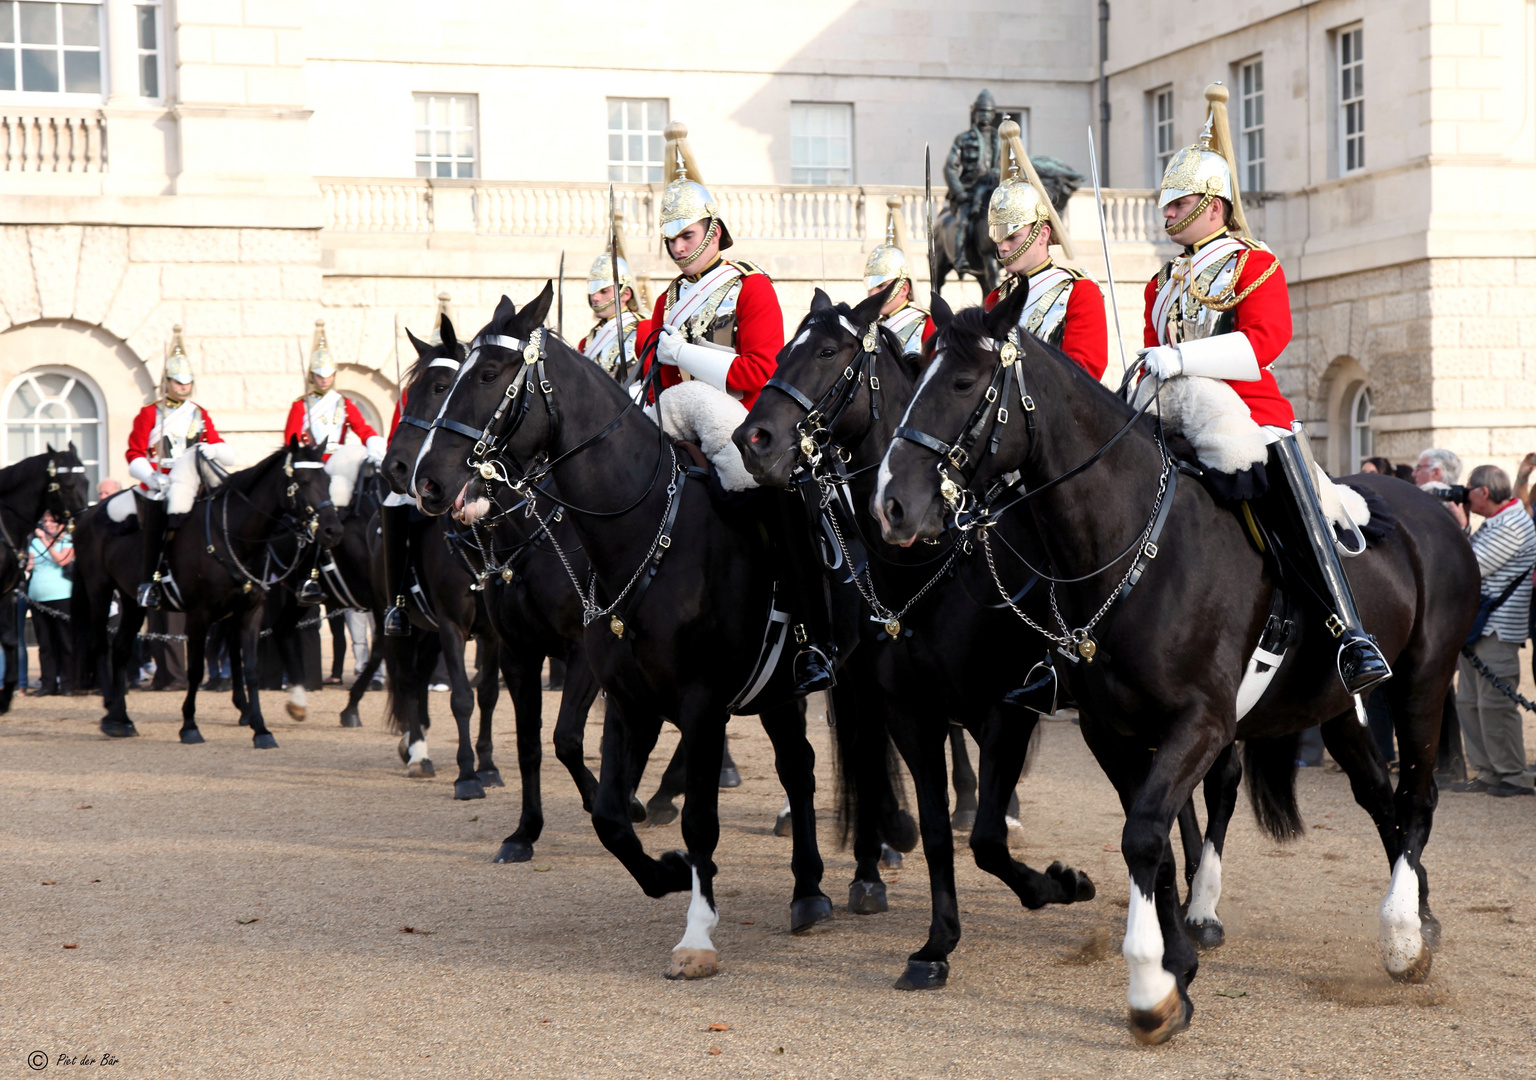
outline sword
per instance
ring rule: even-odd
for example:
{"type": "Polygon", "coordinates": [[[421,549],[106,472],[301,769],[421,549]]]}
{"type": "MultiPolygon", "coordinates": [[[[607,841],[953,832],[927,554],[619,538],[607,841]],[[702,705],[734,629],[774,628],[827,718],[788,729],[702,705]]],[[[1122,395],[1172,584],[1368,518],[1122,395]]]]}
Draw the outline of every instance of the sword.
{"type": "Polygon", "coordinates": [[[400,330],[398,311],[394,311],[394,336],[393,340],[394,346],[393,350],[395,363],[397,374],[397,402],[402,394],[401,382],[402,384],[402,378],[398,344],[398,338],[400,330]]]}
{"type": "Polygon", "coordinates": [[[1090,165],[1096,203],[1096,208],[1106,269],[1106,274],[1116,332],[1122,363],[1122,376],[1128,372],[1128,365],[1116,296],[1107,237],[1107,228],[1102,198],[1092,129],[1091,124],[1087,131],[1090,150],[1090,165]]]}
{"type": "Polygon", "coordinates": [[[565,253],[562,249],[559,262],[557,296],[557,335],[563,342],[563,277],[565,257],[565,253]]]}
{"type": "Polygon", "coordinates": [[[930,306],[939,289],[937,269],[937,256],[935,243],[931,172],[931,153],[929,145],[925,143],[925,205],[928,261],[930,273],[930,306]]]}
{"type": "Polygon", "coordinates": [[[628,366],[624,343],[624,331],[622,319],[623,309],[621,294],[621,284],[618,263],[619,241],[614,189],[610,182],[609,195],[610,246],[610,261],[613,290],[614,317],[616,322],[617,351],[615,361],[615,369],[620,372],[621,381],[628,376],[628,366]]]}

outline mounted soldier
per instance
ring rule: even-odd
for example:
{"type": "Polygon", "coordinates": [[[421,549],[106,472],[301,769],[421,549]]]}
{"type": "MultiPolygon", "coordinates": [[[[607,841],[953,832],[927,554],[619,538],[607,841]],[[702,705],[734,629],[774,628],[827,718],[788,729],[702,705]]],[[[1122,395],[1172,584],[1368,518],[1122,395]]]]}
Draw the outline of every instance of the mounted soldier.
{"type": "MultiPolygon", "coordinates": [[[[606,371],[619,377],[634,371],[637,343],[643,339],[650,323],[642,317],[641,303],[636,294],[635,284],[620,239],[617,252],[606,251],[594,260],[588,275],[588,302],[598,321],[576,347],[606,371]],[[616,303],[613,264],[617,261],[620,297],[616,303]],[[618,319],[613,318],[616,307],[621,308],[618,319]]],[[[622,238],[622,217],[615,214],[613,233],[622,238]]]]}
{"type": "Polygon", "coordinates": [[[901,215],[901,196],[892,195],[887,198],[888,215],[885,241],[870,251],[866,261],[863,280],[869,297],[884,290],[894,281],[899,283],[890,297],[881,308],[881,321],[902,343],[903,351],[908,354],[920,354],[924,344],[936,330],[927,310],[916,305],[912,299],[913,285],[909,261],[905,252],[905,238],[901,215]]]}
{"type": "Polygon", "coordinates": [[[134,495],[143,539],[141,580],[137,590],[139,606],[157,610],[163,605],[160,566],[169,526],[180,525],[196,493],[195,481],[187,492],[178,490],[174,499],[170,499],[172,467],[190,450],[227,462],[222,452],[210,449],[225,443],[206,410],[190,399],[194,388],[193,370],[181,337],[181,326],[172,326],[172,345],[164,367],[160,399],[144,406],[136,416],[129,435],[126,458],[130,475],[138,482],[134,495]]]}
{"type": "Polygon", "coordinates": [[[948,202],[955,221],[953,265],[956,272],[981,277],[984,268],[971,262],[968,242],[973,228],[972,222],[981,212],[998,178],[1001,153],[995,101],[989,90],[982,90],[971,108],[970,127],[955,137],[944,167],[944,174],[948,190],[948,202]]]}
{"type": "Polygon", "coordinates": [[[1004,149],[1004,177],[991,195],[988,212],[989,235],[996,246],[998,262],[1009,276],[983,301],[987,311],[1021,287],[1029,291],[1020,319],[1020,327],[1068,354],[1098,380],[1107,366],[1107,332],[1104,299],[1096,284],[1079,270],[1055,265],[1049,248],[1057,244],[1066,258],[1073,258],[1071,244],[1048,193],[1022,146],[1019,126],[1010,119],[999,127],[1004,149]]]}
{"type": "Polygon", "coordinates": [[[369,460],[376,465],[382,461],[386,449],[385,441],[366,420],[355,402],[335,389],[337,367],[329,352],[323,320],[317,320],[313,346],[307,371],[308,390],[292,403],[283,434],[284,443],[296,437],[303,446],[325,444],[328,454],[345,442],[349,433],[365,446],[369,460]]]}
{"type": "Polygon", "coordinates": [[[1255,504],[1262,517],[1272,516],[1281,529],[1297,517],[1315,566],[1300,568],[1319,579],[1328,613],[1325,626],[1339,642],[1337,673],[1350,694],[1359,696],[1391,676],[1391,669],[1361,621],[1338,555],[1333,529],[1319,499],[1307,437],[1269,367],[1291,339],[1292,324],[1285,278],[1277,258],[1250,233],[1243,211],[1226,114],[1227,89],[1217,82],[1207,88],[1208,118],[1201,140],[1174,155],[1162,178],[1160,199],[1167,235],[1184,250],[1162,268],[1145,289],[1145,347],[1139,355],[1143,372],[1158,380],[1195,375],[1223,381],[1235,391],[1268,446],[1268,459],[1235,476],[1212,475],[1212,483],[1234,498],[1256,498],[1281,477],[1284,489],[1255,504]]]}
{"type": "MultiPolygon", "coordinates": [[[[673,431],[676,417],[699,430],[698,442],[729,484],[731,474],[741,477],[741,486],[753,486],[730,437],[771,377],[784,342],[782,312],[773,282],[760,268],[744,260],[725,260],[720,254],[735,243],[711,193],[705,188],[687,140],[687,127],[675,122],[667,126],[664,157],[668,177],[660,208],[660,227],[666,251],[680,272],[654,304],[651,331],[641,353],[654,349],[662,390],[657,405],[663,425],[673,431]]],[[[795,542],[805,531],[796,518],[801,509],[785,504],[765,514],[765,525],[777,535],[787,577],[788,601],[799,621],[792,625],[799,651],[792,666],[795,695],[829,688],[835,681],[831,662],[830,625],[821,573],[795,542]]]]}

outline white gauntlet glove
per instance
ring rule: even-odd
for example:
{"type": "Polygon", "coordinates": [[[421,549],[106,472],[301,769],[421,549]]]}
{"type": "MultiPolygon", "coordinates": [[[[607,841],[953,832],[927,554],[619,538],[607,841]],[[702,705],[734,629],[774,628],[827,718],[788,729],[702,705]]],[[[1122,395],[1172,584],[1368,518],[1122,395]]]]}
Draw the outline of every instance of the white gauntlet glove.
{"type": "Polygon", "coordinates": [[[1184,372],[1184,367],[1178,346],[1157,346],[1143,349],[1137,355],[1146,374],[1163,382],[1184,372]]]}
{"type": "Polygon", "coordinates": [[[710,343],[689,343],[675,327],[664,327],[662,335],[658,342],[657,354],[662,363],[672,365],[694,377],[724,391],[728,391],[727,378],[730,367],[736,358],[736,353],[727,347],[710,343]]]}
{"type": "Polygon", "coordinates": [[[386,440],[381,436],[376,434],[365,441],[365,448],[368,459],[376,467],[381,464],[387,450],[386,440]]]}
{"type": "Polygon", "coordinates": [[[1228,381],[1258,381],[1261,377],[1260,367],[1248,337],[1239,331],[1167,346],[1158,346],[1142,350],[1140,356],[1144,370],[1149,374],[1163,380],[1179,375],[1201,376],[1228,381]]]}
{"type": "Polygon", "coordinates": [[[677,356],[679,348],[686,342],[684,336],[675,326],[663,325],[660,330],[656,352],[656,357],[660,363],[671,366],[677,366],[677,356]]]}
{"type": "Polygon", "coordinates": [[[130,476],[141,483],[151,492],[158,492],[162,487],[160,475],[147,457],[139,457],[129,462],[128,469],[130,476]]]}

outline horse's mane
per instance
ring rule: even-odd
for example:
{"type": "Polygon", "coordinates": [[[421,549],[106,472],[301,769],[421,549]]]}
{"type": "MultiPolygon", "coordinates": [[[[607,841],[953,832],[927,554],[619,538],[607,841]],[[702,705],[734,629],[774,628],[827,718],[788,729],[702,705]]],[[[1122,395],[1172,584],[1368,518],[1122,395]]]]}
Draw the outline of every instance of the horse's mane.
{"type": "MultiPolygon", "coordinates": [[[[813,327],[830,330],[837,326],[839,318],[851,320],[853,312],[852,307],[845,302],[839,302],[832,306],[809,311],[797,329],[796,338],[803,330],[813,327]]],[[[898,364],[911,381],[916,382],[923,362],[920,356],[907,355],[902,343],[883,321],[878,324],[878,331],[882,339],[897,359],[898,364]]]]}
{"type": "Polygon", "coordinates": [[[251,466],[230,474],[221,486],[233,488],[244,492],[264,477],[266,473],[288,449],[286,445],[251,466]]]}

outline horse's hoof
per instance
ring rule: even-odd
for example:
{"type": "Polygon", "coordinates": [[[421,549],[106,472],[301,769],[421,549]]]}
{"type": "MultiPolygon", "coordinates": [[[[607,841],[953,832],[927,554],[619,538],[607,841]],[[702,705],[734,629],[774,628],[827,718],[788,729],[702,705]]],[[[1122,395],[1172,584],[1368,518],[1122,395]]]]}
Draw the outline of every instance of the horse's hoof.
{"type": "Polygon", "coordinates": [[[1180,995],[1176,985],[1163,1001],[1150,1010],[1130,1009],[1128,1019],[1128,1027],[1133,1037],[1143,1045],[1159,1045],[1168,1041],[1176,1034],[1188,1027],[1193,1010],[1192,1003],[1180,995]]]}
{"type": "Polygon", "coordinates": [[[819,894],[814,896],[798,898],[791,902],[791,932],[795,934],[804,934],[833,919],[833,907],[829,897],[819,894]]]}
{"type": "Polygon", "coordinates": [[[356,709],[349,708],[342,711],[340,715],[340,726],[344,728],[361,728],[362,722],[356,709]]]}
{"type": "Polygon", "coordinates": [[[723,788],[735,788],[740,786],[742,782],[738,769],[733,765],[722,766],[719,776],[718,787],[723,788]]]}
{"type": "Polygon", "coordinates": [[[886,885],[880,880],[870,881],[855,880],[850,884],[848,908],[851,914],[862,915],[885,913],[888,909],[886,885]]]}
{"type": "Polygon", "coordinates": [[[454,789],[454,800],[460,800],[485,799],[485,790],[477,778],[455,780],[454,789]]]}
{"type": "Polygon", "coordinates": [[[1057,881],[1067,893],[1066,903],[1079,903],[1092,900],[1096,894],[1096,888],[1086,873],[1072,869],[1058,861],[1051,863],[1046,872],[1047,876],[1057,881]]]}
{"type": "Polygon", "coordinates": [[[1220,947],[1224,942],[1224,928],[1219,919],[1198,920],[1185,920],[1185,930],[1190,940],[1198,951],[1208,951],[1220,947]]]}
{"type": "Polygon", "coordinates": [[[397,747],[397,751],[401,761],[404,765],[409,762],[409,752],[407,736],[402,734],[397,747]]]}
{"type": "Polygon", "coordinates": [[[879,863],[880,867],[885,869],[896,870],[902,866],[904,861],[903,854],[888,844],[883,843],[879,863]]]}
{"type": "Polygon", "coordinates": [[[778,813],[772,831],[775,837],[788,837],[792,835],[792,815],[788,810],[778,813]]]}
{"type": "Polygon", "coordinates": [[[1431,952],[1438,950],[1441,944],[1442,932],[1441,923],[1426,906],[1421,908],[1419,913],[1421,925],[1420,932],[1426,946],[1431,952]]]}
{"type": "Polygon", "coordinates": [[[505,784],[500,774],[498,769],[492,768],[493,769],[479,770],[477,773],[477,778],[484,787],[505,787],[505,784]]]}
{"type": "Polygon", "coordinates": [[[291,718],[296,721],[301,722],[305,720],[307,716],[307,707],[303,706],[299,706],[290,701],[285,704],[286,711],[291,718]]]}
{"type": "Polygon", "coordinates": [[[1386,970],[1393,980],[1407,984],[1418,984],[1427,980],[1432,964],[1432,954],[1427,942],[1421,939],[1421,947],[1416,958],[1401,970],[1394,970],[1389,956],[1386,970]]]}
{"type": "Polygon", "coordinates": [[[680,979],[699,979],[713,976],[717,971],[718,958],[716,949],[678,949],[673,951],[666,978],[673,980],[680,979]]]}
{"type": "MultiPolygon", "coordinates": [[[[629,801],[629,817],[632,824],[638,824],[646,821],[648,816],[646,806],[633,795],[629,801]]],[[[584,804],[584,811],[590,814],[591,808],[584,804]]]]}
{"type": "Polygon", "coordinates": [[[409,764],[407,768],[407,778],[435,778],[435,769],[430,759],[424,758],[417,762],[409,764]]]}
{"type": "Polygon", "coordinates": [[[273,749],[279,747],[274,735],[269,732],[253,735],[253,743],[255,748],[260,749],[273,749]]]}
{"type": "Polygon", "coordinates": [[[906,970],[894,985],[894,989],[910,991],[942,988],[946,985],[949,972],[949,965],[947,961],[925,961],[909,960],[906,970]]]}
{"type": "Polygon", "coordinates": [[[969,832],[974,826],[976,819],[976,810],[958,809],[953,814],[951,820],[952,828],[958,832],[969,832]]]}
{"type": "Polygon", "coordinates": [[[131,720],[119,720],[103,719],[100,724],[100,729],[104,735],[113,738],[136,737],[138,733],[135,726],[131,720]]]}
{"type": "Polygon", "coordinates": [[[509,838],[503,842],[493,860],[496,864],[526,862],[531,860],[534,854],[532,845],[522,840],[509,838]]]}
{"type": "Polygon", "coordinates": [[[180,742],[188,745],[201,744],[206,741],[198,729],[192,729],[182,730],[179,735],[180,742]]]}
{"type": "Polygon", "coordinates": [[[671,801],[663,800],[654,800],[646,805],[646,821],[649,827],[655,827],[666,826],[677,820],[680,811],[671,801]]]}

